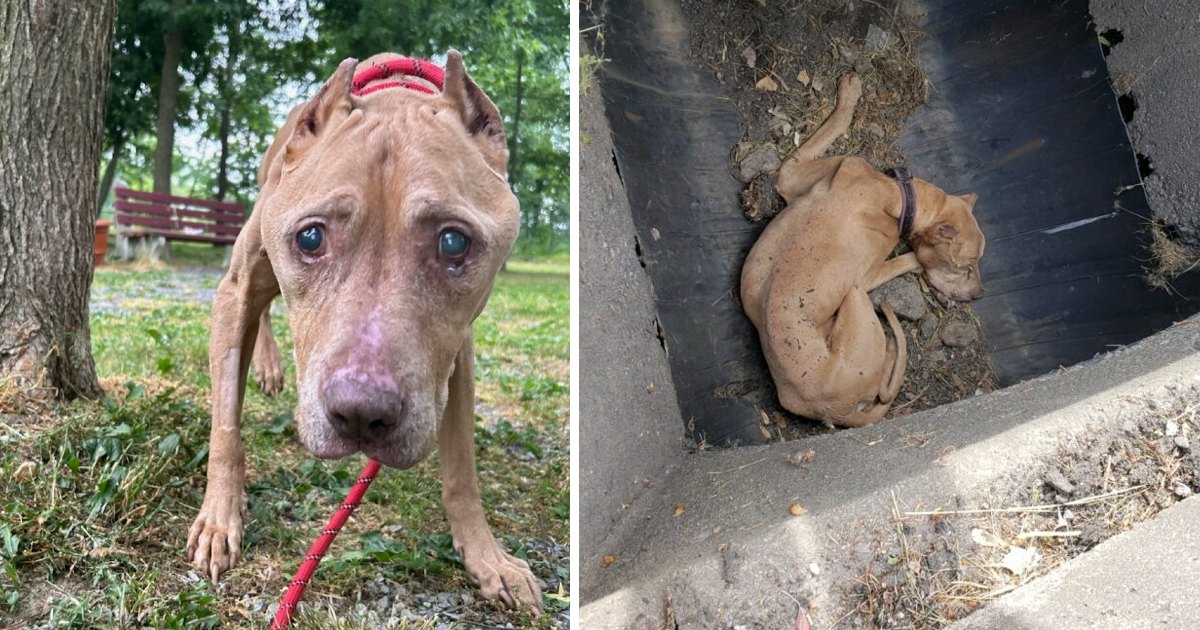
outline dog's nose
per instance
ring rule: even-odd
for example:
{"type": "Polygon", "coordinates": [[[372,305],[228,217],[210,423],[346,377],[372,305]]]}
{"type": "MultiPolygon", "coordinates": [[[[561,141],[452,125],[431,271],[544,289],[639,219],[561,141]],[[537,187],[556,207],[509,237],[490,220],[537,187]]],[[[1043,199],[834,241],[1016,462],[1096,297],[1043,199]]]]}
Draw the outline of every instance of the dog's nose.
{"type": "Polygon", "coordinates": [[[393,384],[368,375],[352,373],[344,370],[336,373],[326,381],[323,390],[324,405],[327,417],[335,431],[343,438],[357,440],[372,440],[382,438],[393,430],[403,416],[406,399],[393,384]]]}

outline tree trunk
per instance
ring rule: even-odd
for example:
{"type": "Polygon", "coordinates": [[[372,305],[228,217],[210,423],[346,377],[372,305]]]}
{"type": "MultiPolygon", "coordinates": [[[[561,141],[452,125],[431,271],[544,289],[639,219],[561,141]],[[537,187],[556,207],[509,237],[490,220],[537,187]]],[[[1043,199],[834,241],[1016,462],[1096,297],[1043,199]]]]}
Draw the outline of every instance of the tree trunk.
{"type": "Polygon", "coordinates": [[[182,30],[176,25],[172,25],[164,34],[164,54],[159,96],[154,164],[153,192],[170,194],[176,114],[180,79],[178,70],[180,65],[182,46],[182,30]]]}
{"type": "Polygon", "coordinates": [[[5,139],[0,145],[0,170],[5,180],[0,189],[0,378],[13,378],[20,385],[65,398],[80,396],[92,398],[101,395],[91,354],[87,308],[92,276],[97,177],[104,125],[105,88],[108,80],[116,0],[81,3],[70,0],[9,0],[0,10],[0,125],[5,139]]]}
{"type": "Polygon", "coordinates": [[[224,201],[228,192],[228,164],[230,156],[229,138],[231,131],[231,114],[233,95],[234,72],[239,56],[239,39],[237,33],[238,24],[232,24],[228,30],[228,38],[226,62],[223,74],[218,79],[218,96],[220,100],[221,115],[219,131],[220,153],[218,167],[217,190],[216,199],[224,201]]]}
{"type": "Polygon", "coordinates": [[[116,168],[119,163],[120,155],[123,149],[124,141],[123,137],[118,137],[112,149],[112,155],[106,166],[98,191],[98,195],[96,203],[97,215],[102,208],[112,188],[116,172],[116,168]]]}
{"type": "Polygon", "coordinates": [[[509,141],[509,154],[508,169],[510,185],[517,185],[518,165],[519,133],[523,102],[523,67],[525,52],[518,49],[517,56],[515,99],[512,130],[509,141]]]}

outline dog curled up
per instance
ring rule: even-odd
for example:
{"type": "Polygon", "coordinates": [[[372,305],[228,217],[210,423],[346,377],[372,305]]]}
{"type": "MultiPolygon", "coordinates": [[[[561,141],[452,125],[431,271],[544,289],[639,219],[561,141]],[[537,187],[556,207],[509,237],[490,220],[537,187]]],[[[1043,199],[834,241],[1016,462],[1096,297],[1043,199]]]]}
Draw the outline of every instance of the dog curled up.
{"type": "Polygon", "coordinates": [[[879,305],[892,333],[888,339],[867,293],[901,274],[920,271],[930,286],[945,299],[968,302],[983,294],[978,264],[986,242],[973,214],[976,195],[951,195],[931,183],[911,177],[904,169],[894,169],[893,178],[877,171],[861,158],[845,156],[822,157],[834,140],[848,130],[863,87],[857,74],[851,73],[840,77],[835,110],[816,132],[781,166],[775,188],[787,204],[765,229],[749,253],[741,274],[741,297],[744,310],[756,328],[782,406],[793,413],[835,426],[854,427],[875,423],[887,413],[900,388],[908,360],[905,335],[889,303],[879,305]],[[891,258],[887,258],[902,238],[907,239],[913,251],[891,258]]]}

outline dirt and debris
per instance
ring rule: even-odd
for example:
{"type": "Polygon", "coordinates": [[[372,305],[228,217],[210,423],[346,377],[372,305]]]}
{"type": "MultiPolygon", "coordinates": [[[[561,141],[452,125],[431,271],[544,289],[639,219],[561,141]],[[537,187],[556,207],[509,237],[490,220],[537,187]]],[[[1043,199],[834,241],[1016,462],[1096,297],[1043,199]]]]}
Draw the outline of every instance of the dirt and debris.
{"type": "MultiPolygon", "coordinates": [[[[748,221],[770,220],[784,205],[773,186],[780,162],[809,137],[833,110],[838,77],[852,69],[860,74],[865,88],[849,132],[834,143],[829,154],[857,155],[881,169],[905,163],[897,143],[909,113],[924,102],[930,87],[918,63],[915,49],[923,37],[911,4],[902,0],[756,2],[683,0],[682,5],[691,26],[690,53],[700,66],[710,69],[744,122],[744,136],[730,151],[731,173],[745,184],[740,199],[748,221]]],[[[979,323],[968,305],[942,305],[923,282],[911,274],[877,290],[875,298],[884,295],[901,316],[910,352],[904,386],[889,416],[908,414],[996,389],[979,323]]],[[[820,430],[791,423],[787,430],[763,431],[786,440],[820,430]]],[[[896,253],[908,251],[903,243],[896,253]]]]}
{"type": "Polygon", "coordinates": [[[960,505],[939,509],[907,504],[898,496],[892,515],[892,529],[876,531],[859,545],[869,552],[857,579],[844,591],[847,627],[941,628],[1086,551],[1114,535],[1154,517],[1159,512],[1200,491],[1200,454],[1191,448],[1191,440],[1200,428],[1200,406],[1193,394],[1166,401],[1146,398],[1132,409],[1122,427],[1064,438],[1055,457],[1020,479],[1008,481],[992,493],[997,498],[983,505],[960,505]]]}

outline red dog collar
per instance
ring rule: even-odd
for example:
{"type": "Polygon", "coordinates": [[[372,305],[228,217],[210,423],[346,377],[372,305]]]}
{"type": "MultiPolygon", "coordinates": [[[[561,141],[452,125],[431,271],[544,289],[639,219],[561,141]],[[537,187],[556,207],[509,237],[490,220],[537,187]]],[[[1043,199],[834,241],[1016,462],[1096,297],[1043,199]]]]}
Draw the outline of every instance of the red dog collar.
{"type": "Polygon", "coordinates": [[[370,82],[398,75],[416,77],[432,83],[439,90],[443,89],[444,81],[444,69],[428,61],[401,57],[387,60],[373,65],[357,73],[353,78],[351,92],[356,96],[362,96],[379,90],[396,87],[401,87],[429,94],[437,94],[424,84],[407,81],[392,81],[380,83],[366,87],[370,82]]]}

